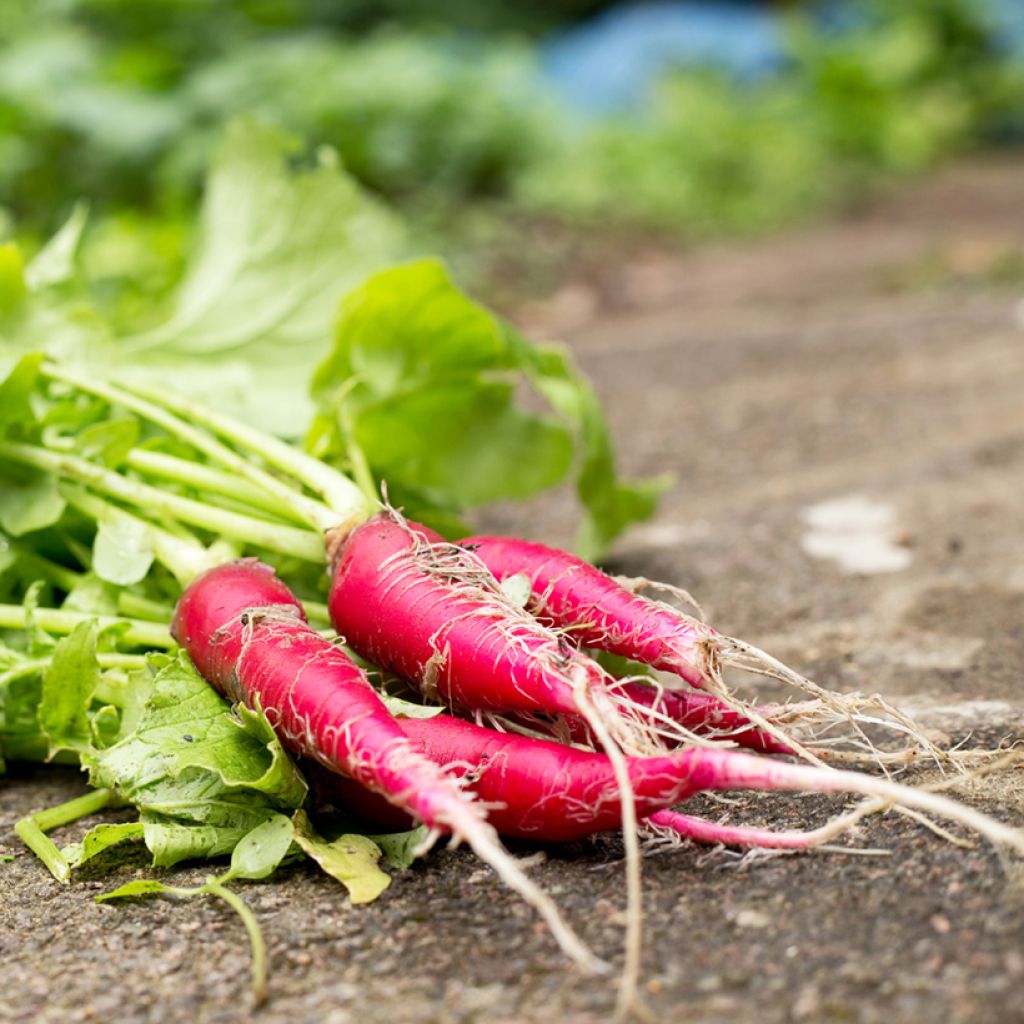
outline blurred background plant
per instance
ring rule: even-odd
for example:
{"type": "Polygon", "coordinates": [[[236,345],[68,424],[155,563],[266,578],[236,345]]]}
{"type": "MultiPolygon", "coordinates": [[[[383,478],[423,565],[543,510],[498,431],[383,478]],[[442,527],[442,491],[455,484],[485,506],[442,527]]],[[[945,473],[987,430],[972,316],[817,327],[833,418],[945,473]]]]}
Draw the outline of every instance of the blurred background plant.
{"type": "Polygon", "coordinates": [[[174,0],[152,5],[123,0],[0,0],[0,233],[40,239],[63,222],[80,196],[93,204],[85,257],[91,274],[127,302],[167,292],[180,270],[204,166],[225,122],[235,114],[252,113],[317,146],[330,145],[361,184],[403,209],[422,247],[442,251],[479,288],[511,257],[528,281],[537,225],[577,236],[621,230],[677,239],[772,230],[857,201],[889,183],[969,148],[1014,141],[1024,135],[1024,7],[1015,0],[852,0],[786,5],[725,0],[609,5],[587,0],[479,4],[458,0],[423,5],[410,0],[332,4],[319,0],[174,0]]]}

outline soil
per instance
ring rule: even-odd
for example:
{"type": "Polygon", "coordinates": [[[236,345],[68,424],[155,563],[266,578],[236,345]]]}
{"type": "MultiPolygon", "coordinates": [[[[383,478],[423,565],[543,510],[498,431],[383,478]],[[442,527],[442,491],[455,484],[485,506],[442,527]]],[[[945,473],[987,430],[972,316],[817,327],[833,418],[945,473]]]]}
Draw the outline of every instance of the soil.
{"type": "MultiPolygon", "coordinates": [[[[610,565],[617,571],[663,579],[689,589],[719,628],[757,643],[835,690],[879,691],[953,739],[989,744],[1024,734],[1024,162],[1005,158],[951,169],[850,219],[780,239],[638,258],[567,285],[548,302],[522,312],[531,327],[564,334],[605,400],[628,475],[674,472],[677,481],[655,520],[623,538],[610,565]],[[878,539],[903,553],[894,572],[860,572],[808,552],[808,508],[854,498],[885,509],[878,539]]],[[[377,903],[353,909],[335,883],[303,866],[272,881],[240,887],[263,926],[269,948],[272,998],[254,1015],[248,1003],[248,950],[239,920],[218,903],[159,900],[110,906],[93,903],[95,894],[149,869],[139,864],[65,887],[52,880],[9,831],[16,818],[84,791],[75,773],[53,767],[16,771],[0,788],[0,879],[1,1021],[120,1021],[433,1022],[604,1021],[615,997],[609,981],[582,978],[567,966],[534,916],[465,850],[443,851],[397,877],[377,903]]],[[[889,815],[867,821],[845,844],[881,853],[752,857],[689,846],[655,852],[644,861],[645,911],[644,995],[656,1019],[718,1022],[1024,1022],[1024,881],[987,846],[953,847],[909,819],[889,815]]],[[[602,956],[618,957],[623,889],[620,840],[609,836],[545,851],[533,873],[602,956]]],[[[783,826],[815,825],[842,806],[841,798],[753,797],[693,805],[694,812],[783,826]]],[[[497,510],[485,525],[566,542],[574,516],[565,495],[528,508],[497,510]]],[[[1024,770],[973,784],[965,798],[1007,821],[1024,825],[1024,770]]],[[[760,685],[760,697],[781,696],[776,686],[760,685]]],[[[66,842],[82,833],[78,825],[57,835],[66,842]]],[[[183,885],[201,873],[174,872],[183,885]]]]}

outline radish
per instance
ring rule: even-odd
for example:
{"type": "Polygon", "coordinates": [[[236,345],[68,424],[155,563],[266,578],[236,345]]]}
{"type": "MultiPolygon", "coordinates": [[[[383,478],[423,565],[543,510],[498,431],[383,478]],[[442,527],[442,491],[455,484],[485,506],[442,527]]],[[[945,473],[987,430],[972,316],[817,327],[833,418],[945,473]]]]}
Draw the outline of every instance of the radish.
{"type": "MultiPolygon", "coordinates": [[[[706,842],[795,849],[808,848],[833,836],[865,814],[890,804],[921,810],[965,824],[998,843],[1024,853],[1024,834],[946,797],[861,773],[793,764],[724,749],[697,748],[660,756],[625,759],[638,813],[652,826],[706,842]],[[814,831],[786,832],[722,825],[667,809],[700,792],[730,789],[862,794],[872,801],[814,831]]],[[[436,764],[449,766],[489,808],[489,820],[502,835],[546,841],[569,841],[622,825],[622,808],[618,781],[610,760],[604,755],[518,734],[503,733],[444,715],[426,719],[398,719],[399,726],[436,764]]],[[[350,779],[318,772],[314,780],[323,796],[380,824],[401,829],[407,821],[350,779]]]]}
{"type": "MultiPolygon", "coordinates": [[[[644,707],[698,734],[711,735],[761,753],[787,755],[795,753],[793,747],[762,729],[752,726],[748,716],[709,694],[683,690],[671,690],[633,681],[628,681],[615,686],[614,693],[626,699],[630,707],[644,707]]],[[[766,706],[752,709],[767,720],[780,713],[799,714],[807,705],[791,706],[766,706]]]]}
{"type": "MultiPolygon", "coordinates": [[[[842,695],[824,689],[752,645],[724,635],[668,604],[643,597],[641,589],[659,589],[682,593],[662,584],[612,577],[571,554],[541,544],[510,538],[482,535],[464,539],[459,545],[482,563],[500,581],[523,575],[529,586],[528,609],[542,622],[571,632],[582,645],[615,654],[673,674],[690,685],[713,693],[724,707],[706,706],[713,720],[719,714],[733,726],[745,720],[761,732],[744,734],[744,744],[770,752],[796,753],[817,764],[827,754],[819,749],[812,752],[781,729],[774,719],[779,712],[820,725],[827,731],[838,720],[845,720],[861,740],[863,749],[877,760],[901,760],[908,755],[880,755],[860,729],[861,720],[883,725],[902,733],[938,760],[944,756],[924,737],[913,722],[878,696],[842,695]],[[817,702],[773,709],[757,709],[738,700],[728,691],[721,670],[724,663],[786,682],[812,695],[817,702]],[[864,712],[881,712],[884,718],[872,717],[864,712]]],[[[694,728],[705,728],[692,717],[697,705],[685,697],[681,702],[671,698],[662,702],[661,710],[694,728]]],[[[633,702],[642,698],[642,691],[632,687],[628,693],[633,702]]]]}
{"type": "Polygon", "coordinates": [[[606,677],[601,668],[558,635],[506,601],[487,572],[428,528],[404,520],[387,510],[352,531],[337,550],[328,605],[332,622],[356,651],[379,666],[413,681],[428,695],[469,709],[579,714],[577,689],[602,690],[606,677]]]}
{"type": "Polygon", "coordinates": [[[603,967],[562,920],[552,901],[527,878],[501,846],[483,808],[408,739],[362,672],[343,651],[308,626],[300,604],[269,567],[251,559],[215,567],[190,583],[175,609],[172,632],[204,677],[229,699],[262,708],[283,742],[293,750],[348,775],[439,832],[449,832],[464,841],[543,916],[562,948],[582,967],[596,971],[603,967]]]}
{"type": "Polygon", "coordinates": [[[389,508],[349,532],[329,535],[327,544],[332,558],[332,580],[328,603],[331,620],[353,649],[378,665],[417,683],[425,693],[468,708],[577,714],[584,719],[611,762],[619,790],[626,855],[627,925],[625,966],[619,991],[619,1015],[635,1002],[641,952],[642,923],[640,861],[636,814],[628,771],[621,749],[646,743],[643,733],[619,716],[604,687],[610,677],[563,638],[505,599],[484,565],[428,529],[405,521],[389,508]]]}
{"type": "Polygon", "coordinates": [[[569,554],[538,543],[493,536],[475,536],[459,543],[474,554],[499,581],[522,574],[530,583],[530,612],[553,627],[570,628],[581,644],[609,652],[675,674],[694,687],[705,688],[709,669],[708,660],[714,650],[714,632],[704,625],[634,593],[593,566],[569,554]]]}
{"type": "Polygon", "coordinates": [[[725,737],[763,752],[792,754],[793,746],[750,726],[748,719],[705,694],[677,694],[640,683],[616,680],[561,635],[509,603],[495,588],[487,570],[429,529],[385,511],[358,528],[337,548],[329,606],[332,622],[356,651],[376,664],[413,682],[428,696],[461,708],[509,713],[536,712],[579,718],[581,692],[599,708],[616,739],[638,752],[650,746],[650,731],[659,721],[727,733],[725,737]],[[394,616],[404,622],[402,630],[393,629],[394,616]]]}

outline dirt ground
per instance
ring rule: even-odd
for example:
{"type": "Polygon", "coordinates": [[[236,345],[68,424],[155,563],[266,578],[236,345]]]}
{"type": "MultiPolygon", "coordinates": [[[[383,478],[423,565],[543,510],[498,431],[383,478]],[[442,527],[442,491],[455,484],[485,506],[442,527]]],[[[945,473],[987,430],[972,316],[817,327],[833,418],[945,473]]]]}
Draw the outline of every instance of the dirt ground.
{"type": "MultiPolygon", "coordinates": [[[[880,691],[952,738],[991,743],[1024,731],[1024,163],[1008,159],[952,169],[849,220],[782,239],[635,260],[563,290],[523,318],[567,337],[606,401],[628,474],[675,472],[678,481],[654,522],[634,531],[617,547],[615,569],[684,585],[720,628],[758,643],[833,689],[880,691]]],[[[888,851],[875,857],[832,853],[757,859],[692,847],[656,853],[645,861],[645,999],[657,1019],[717,1022],[1024,1022],[1024,882],[985,845],[966,850],[943,842],[910,820],[892,815],[866,823],[849,844],[888,851]]],[[[465,852],[442,853],[398,877],[377,904],[352,909],[335,884],[305,867],[243,890],[268,937],[273,996],[254,1018],[267,1023],[592,1021],[608,1020],[615,995],[607,981],[584,979],[568,968],[530,912],[465,852]]],[[[83,789],[73,773],[44,768],[0,782],[0,851],[15,855],[0,867],[0,1021],[231,1021],[247,1019],[247,948],[238,919],[217,905],[161,901],[106,907],[91,900],[111,878],[61,887],[18,845],[9,828],[20,815],[73,796],[83,789]]],[[[600,954],[618,956],[623,888],[619,840],[605,837],[547,852],[533,872],[600,954]]],[[[703,813],[790,826],[823,821],[843,800],[773,797],[703,805],[703,813]]],[[[571,517],[561,499],[493,514],[490,525],[564,542],[571,517]]],[[[971,801],[1008,821],[1024,824],[1024,770],[973,787],[971,801]]],[[[147,869],[122,868],[118,881],[147,869]]]]}

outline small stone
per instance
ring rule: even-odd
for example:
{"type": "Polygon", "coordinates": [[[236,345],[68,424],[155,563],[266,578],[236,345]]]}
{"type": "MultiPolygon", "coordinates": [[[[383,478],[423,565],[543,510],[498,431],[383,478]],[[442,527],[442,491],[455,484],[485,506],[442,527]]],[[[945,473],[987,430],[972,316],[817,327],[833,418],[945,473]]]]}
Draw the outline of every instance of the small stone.
{"type": "Polygon", "coordinates": [[[735,920],[736,926],[740,928],[757,929],[763,929],[769,927],[771,923],[771,918],[766,914],[757,910],[746,908],[737,913],[735,920]]]}

